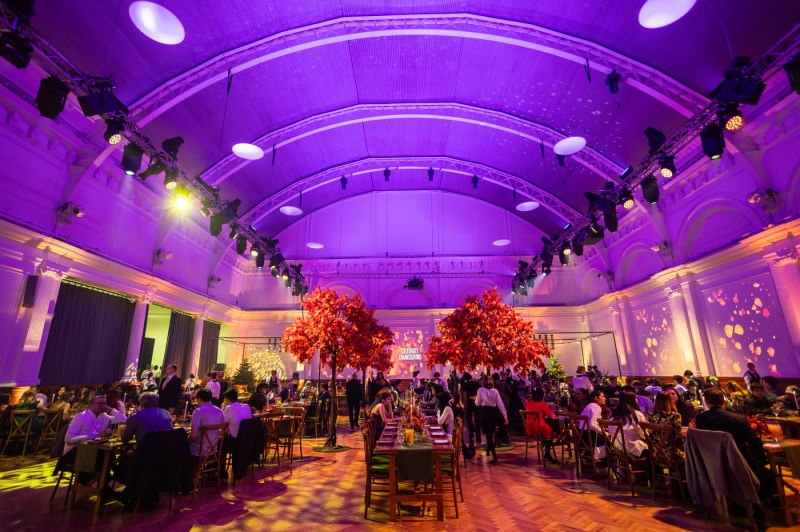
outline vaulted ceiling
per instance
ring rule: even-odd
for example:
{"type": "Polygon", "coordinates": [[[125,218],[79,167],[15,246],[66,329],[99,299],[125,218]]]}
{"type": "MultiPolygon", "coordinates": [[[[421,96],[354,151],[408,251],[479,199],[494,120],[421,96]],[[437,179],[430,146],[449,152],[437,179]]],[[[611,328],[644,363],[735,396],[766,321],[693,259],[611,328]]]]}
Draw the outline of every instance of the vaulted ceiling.
{"type": "Polygon", "coordinates": [[[183,22],[187,38],[176,46],[159,45],[139,32],[128,17],[129,0],[38,1],[33,26],[82,71],[95,75],[116,74],[117,94],[147,134],[157,141],[180,134],[186,141],[178,157],[186,169],[221,187],[223,199],[241,198],[240,216],[265,234],[278,235],[297,220],[277,211],[282,204],[297,204],[302,191],[305,215],[355,196],[384,191],[440,190],[489,202],[536,227],[535,233],[552,234],[585,209],[584,190],[596,190],[646,154],[645,128],[651,125],[669,134],[705,103],[731,58],[725,34],[735,55],[759,56],[800,20],[800,3],[776,0],[700,0],[684,18],[662,29],[644,29],[636,20],[643,1],[586,2],[503,0],[319,0],[297,1],[273,0],[175,0],[164,4],[183,22]],[[587,147],[559,167],[551,146],[572,134],[587,138],[587,147]],[[245,161],[231,154],[231,145],[241,142],[258,144],[267,154],[258,161],[245,161]],[[614,69],[623,76],[619,93],[611,95],[603,79],[614,69]],[[519,213],[514,205],[532,198],[541,208],[519,213]],[[340,176],[348,176],[347,189],[340,187],[340,176]],[[383,177],[384,168],[393,170],[388,182],[383,177]],[[427,168],[436,169],[430,181],[427,168]],[[474,189],[472,175],[480,177],[474,189]]]}

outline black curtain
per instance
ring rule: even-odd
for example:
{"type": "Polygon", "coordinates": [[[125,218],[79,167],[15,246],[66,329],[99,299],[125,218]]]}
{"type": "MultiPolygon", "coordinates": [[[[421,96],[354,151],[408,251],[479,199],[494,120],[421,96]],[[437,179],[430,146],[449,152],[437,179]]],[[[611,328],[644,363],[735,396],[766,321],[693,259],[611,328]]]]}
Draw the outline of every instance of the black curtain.
{"type": "Polygon", "coordinates": [[[203,325],[203,331],[198,370],[199,374],[198,379],[209,371],[213,369],[216,364],[218,353],[218,340],[220,333],[220,324],[215,322],[205,321],[203,325]]]}
{"type": "Polygon", "coordinates": [[[191,359],[191,353],[195,322],[195,318],[185,314],[172,311],[170,319],[163,366],[164,367],[170,364],[176,364],[178,370],[177,374],[185,378],[189,376],[187,369],[191,359]]]}
{"type": "Polygon", "coordinates": [[[123,373],[134,312],[134,303],[126,298],[66,283],[61,283],[39,375],[41,384],[45,386],[104,383],[118,380],[123,373]]]}

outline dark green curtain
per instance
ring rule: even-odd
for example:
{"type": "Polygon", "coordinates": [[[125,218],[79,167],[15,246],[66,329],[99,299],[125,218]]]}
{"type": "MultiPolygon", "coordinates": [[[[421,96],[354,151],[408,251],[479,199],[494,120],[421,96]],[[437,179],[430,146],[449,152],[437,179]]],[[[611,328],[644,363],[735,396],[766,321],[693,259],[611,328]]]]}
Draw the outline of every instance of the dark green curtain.
{"type": "Polygon", "coordinates": [[[177,365],[178,370],[177,374],[185,378],[189,375],[187,369],[191,359],[192,342],[194,333],[195,321],[194,317],[172,310],[168,331],[163,367],[173,363],[177,365]]]}
{"type": "Polygon", "coordinates": [[[215,322],[205,321],[203,325],[203,331],[198,370],[199,374],[197,377],[201,378],[205,376],[207,372],[212,370],[216,364],[218,353],[218,349],[220,330],[220,324],[215,322]]]}
{"type": "Polygon", "coordinates": [[[123,372],[134,312],[134,303],[127,298],[67,283],[61,283],[39,375],[41,385],[59,385],[96,384],[116,381],[123,372]]]}

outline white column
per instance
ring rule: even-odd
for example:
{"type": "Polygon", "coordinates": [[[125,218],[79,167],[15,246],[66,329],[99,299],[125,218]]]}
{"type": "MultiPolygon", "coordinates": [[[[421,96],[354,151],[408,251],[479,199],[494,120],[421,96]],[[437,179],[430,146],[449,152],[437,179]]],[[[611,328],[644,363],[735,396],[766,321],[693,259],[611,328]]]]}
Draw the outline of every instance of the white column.
{"type": "MultiPolygon", "coordinates": [[[[683,296],[680,286],[668,286],[664,289],[667,295],[672,318],[672,322],[678,349],[683,355],[682,360],[684,366],[689,365],[693,366],[696,370],[698,369],[691,335],[689,330],[683,296]]],[[[676,367],[672,369],[678,374],[682,374],[686,367],[676,367]]]]}
{"type": "Polygon", "coordinates": [[[184,378],[188,378],[189,373],[192,373],[198,376],[199,365],[201,348],[202,344],[203,330],[204,323],[207,316],[205,311],[195,318],[195,325],[192,343],[190,364],[188,368],[179,368],[179,372],[184,378]]]}
{"type": "Polygon", "coordinates": [[[702,305],[703,298],[697,281],[691,278],[683,278],[680,284],[685,305],[688,326],[696,359],[695,364],[698,371],[705,376],[716,375],[716,368],[713,359],[712,352],[705,323],[702,305]]]}
{"type": "Polygon", "coordinates": [[[626,346],[625,332],[618,304],[616,302],[609,307],[612,319],[615,345],[617,350],[617,354],[619,358],[620,365],[626,373],[631,374],[628,367],[627,347],[626,346]]]}
{"type": "Polygon", "coordinates": [[[626,349],[629,374],[634,375],[641,374],[641,367],[640,360],[643,353],[640,349],[635,326],[633,320],[632,311],[627,296],[616,300],[620,314],[620,321],[623,331],[623,336],[626,349]]]}
{"type": "Polygon", "coordinates": [[[789,239],[790,246],[765,255],[771,273],[784,317],[792,342],[796,356],[800,356],[800,296],[800,259],[794,244],[794,238],[789,239]]]}
{"type": "Polygon", "coordinates": [[[157,288],[153,285],[147,285],[145,294],[140,298],[136,300],[125,364],[121,382],[129,382],[137,380],[138,376],[138,365],[142,342],[146,324],[146,318],[148,305],[152,302],[157,288]]]}
{"type": "Polygon", "coordinates": [[[39,267],[38,272],[40,274],[30,318],[22,347],[13,358],[11,372],[12,378],[18,386],[30,385],[39,383],[39,374],[47,341],[62,277],[69,270],[59,265],[44,261],[39,267]]]}

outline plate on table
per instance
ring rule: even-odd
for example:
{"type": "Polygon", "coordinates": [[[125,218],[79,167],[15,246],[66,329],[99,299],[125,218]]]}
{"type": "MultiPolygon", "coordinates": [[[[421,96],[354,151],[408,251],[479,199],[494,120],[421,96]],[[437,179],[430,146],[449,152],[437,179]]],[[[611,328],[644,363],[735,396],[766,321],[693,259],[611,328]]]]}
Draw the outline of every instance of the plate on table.
{"type": "Polygon", "coordinates": [[[392,440],[380,441],[380,439],[377,443],[377,445],[386,446],[392,445],[395,442],[392,440]]]}
{"type": "Polygon", "coordinates": [[[446,444],[450,443],[449,440],[445,439],[435,439],[432,441],[436,444],[446,444]]]}

